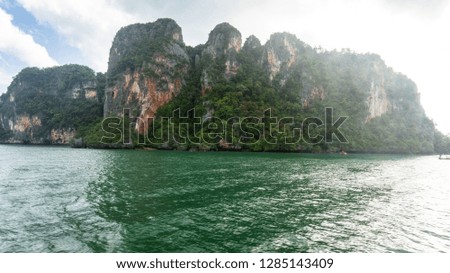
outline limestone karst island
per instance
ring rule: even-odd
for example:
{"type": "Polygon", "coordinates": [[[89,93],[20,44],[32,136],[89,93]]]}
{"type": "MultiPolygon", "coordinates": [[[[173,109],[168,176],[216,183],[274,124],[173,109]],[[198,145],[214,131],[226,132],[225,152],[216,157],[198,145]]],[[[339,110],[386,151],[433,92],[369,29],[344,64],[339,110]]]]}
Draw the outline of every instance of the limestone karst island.
{"type": "Polygon", "coordinates": [[[425,115],[415,83],[406,76],[386,66],[381,57],[375,54],[355,54],[351,50],[327,51],[311,47],[290,33],[274,33],[264,45],[254,36],[243,38],[238,30],[227,23],[221,23],[210,32],[206,43],[193,47],[184,45],[181,27],[173,19],[160,19],[152,23],[135,24],[120,28],[111,45],[107,73],[97,73],[88,67],[74,64],[42,69],[29,67],[17,74],[0,101],[0,142],[6,143],[53,144],[70,144],[82,147],[142,147],[196,151],[223,150],[253,151],[346,152],[425,154],[449,152],[450,141],[435,129],[433,122],[425,115]],[[327,107],[332,108],[334,121],[339,117],[347,117],[338,128],[345,140],[334,138],[334,132],[326,132],[326,124],[305,122],[310,116],[324,121],[327,107]],[[221,120],[219,134],[216,125],[196,128],[197,119],[221,120]],[[277,124],[268,135],[264,130],[270,126],[264,119],[277,118],[277,124]],[[240,130],[232,129],[236,117],[240,118],[240,130]],[[105,118],[115,121],[113,125],[104,123],[105,118]],[[309,134],[295,138],[297,132],[305,132],[309,134]],[[168,117],[175,127],[167,126],[168,117]],[[182,123],[191,125],[183,129],[179,126],[182,123]]]}

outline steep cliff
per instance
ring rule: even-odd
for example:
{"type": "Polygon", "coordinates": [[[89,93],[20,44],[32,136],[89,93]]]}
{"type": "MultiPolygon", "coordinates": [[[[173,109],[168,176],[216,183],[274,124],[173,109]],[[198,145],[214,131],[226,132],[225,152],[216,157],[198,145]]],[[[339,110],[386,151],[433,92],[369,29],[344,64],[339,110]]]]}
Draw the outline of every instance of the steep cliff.
{"type": "MultiPolygon", "coordinates": [[[[264,150],[337,150],[341,149],[370,152],[398,152],[429,153],[433,151],[434,126],[426,116],[420,102],[417,88],[411,80],[387,67],[382,59],[374,54],[357,54],[348,50],[338,51],[317,51],[290,33],[274,33],[263,46],[255,36],[249,36],[243,46],[239,31],[227,23],[217,25],[210,34],[206,43],[188,51],[191,58],[192,67],[201,72],[200,78],[188,79],[194,83],[181,91],[178,99],[162,107],[159,116],[163,116],[178,108],[183,109],[195,109],[205,117],[217,117],[223,120],[233,117],[250,117],[261,116],[264,111],[269,108],[279,117],[291,117],[304,118],[313,116],[323,118],[325,107],[332,107],[336,116],[344,116],[349,117],[342,129],[349,141],[345,143],[311,143],[304,140],[294,145],[281,144],[275,145],[260,142],[249,145],[236,145],[242,134],[231,132],[217,144],[196,143],[186,144],[198,149],[213,149],[231,147],[235,149],[264,150]],[[201,89],[197,94],[191,90],[201,89]]],[[[324,135],[324,127],[316,128],[316,133],[324,135]]],[[[202,130],[203,135],[210,131],[202,130]]],[[[279,136],[286,135],[280,132],[279,136]]]]}
{"type": "Polygon", "coordinates": [[[294,35],[287,33],[276,33],[272,34],[269,40],[265,45],[264,57],[263,62],[268,72],[270,80],[273,80],[275,76],[281,73],[285,76],[299,59],[301,54],[305,51],[305,47],[303,43],[297,39],[294,35]]]}
{"type": "Polygon", "coordinates": [[[236,28],[227,23],[222,23],[218,25],[210,32],[209,37],[201,56],[203,60],[203,66],[201,82],[202,84],[202,94],[205,94],[214,84],[224,77],[228,79],[236,75],[239,65],[237,58],[238,53],[240,52],[242,43],[241,34],[236,28]],[[218,70],[222,73],[217,73],[217,66],[224,66],[222,71],[218,70]]]}
{"type": "Polygon", "coordinates": [[[42,69],[34,68],[25,68],[16,76],[5,94],[0,97],[0,126],[2,133],[0,137],[2,142],[15,143],[56,144],[68,144],[75,135],[77,128],[95,121],[101,116],[102,96],[103,90],[97,90],[97,78],[94,72],[88,67],[76,65],[65,65],[65,66],[42,69]]]}
{"type": "Polygon", "coordinates": [[[170,133],[170,141],[158,144],[152,143],[152,147],[168,149],[195,149],[208,150],[223,149],[265,151],[329,151],[344,150],[364,152],[429,153],[446,141],[436,141],[434,124],[425,115],[417,88],[412,80],[388,67],[378,54],[357,54],[349,50],[333,51],[316,50],[290,33],[274,33],[264,45],[252,34],[242,46],[241,33],[228,23],[220,23],[210,32],[206,43],[193,47],[185,46],[181,29],[173,19],[160,19],[152,23],[130,25],[118,30],[111,46],[107,74],[95,76],[92,70],[78,66],[67,66],[41,70],[34,68],[24,69],[14,80],[7,93],[0,98],[0,138],[9,142],[66,143],[83,128],[81,136],[98,145],[103,132],[100,122],[91,127],[85,125],[95,121],[100,115],[120,117],[125,113],[142,121],[134,124],[137,133],[144,134],[150,129],[161,134],[170,133]],[[329,136],[324,123],[331,121],[324,117],[326,107],[332,108],[335,117],[349,117],[340,128],[349,141],[312,141],[312,136],[329,136]],[[211,142],[198,137],[216,133],[217,126],[194,129],[199,117],[206,119],[219,118],[223,124],[250,119],[259,122],[242,131],[247,125],[224,128],[225,134],[211,142]],[[271,126],[262,123],[269,108],[270,114],[284,121],[269,136],[264,130],[271,126]],[[171,118],[174,123],[188,124],[189,128],[166,128],[159,117],[171,118]],[[299,133],[311,133],[294,143],[288,142],[286,138],[299,133]],[[304,121],[312,117],[322,120],[312,130],[304,121]],[[177,110],[180,116],[171,116],[177,110]],[[103,104],[102,110],[98,109],[99,104],[103,104]],[[180,144],[179,139],[188,139],[180,144]]]}
{"type": "MultiPolygon", "coordinates": [[[[133,116],[146,120],[154,116],[158,108],[167,103],[180,92],[181,88],[185,82],[185,78],[190,68],[190,60],[187,54],[182,35],[181,28],[172,19],[160,19],[153,23],[131,25],[123,28],[116,34],[110,52],[108,67],[108,79],[104,109],[104,116],[121,115],[124,108],[129,109],[133,116]]],[[[146,126],[138,128],[141,132],[148,130],[146,126]]]]}

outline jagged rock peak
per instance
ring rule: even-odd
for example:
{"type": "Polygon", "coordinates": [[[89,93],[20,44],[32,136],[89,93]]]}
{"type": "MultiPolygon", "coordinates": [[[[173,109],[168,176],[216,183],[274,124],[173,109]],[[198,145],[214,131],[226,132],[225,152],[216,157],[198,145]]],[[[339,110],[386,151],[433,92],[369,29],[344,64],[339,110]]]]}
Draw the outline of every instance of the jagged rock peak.
{"type": "Polygon", "coordinates": [[[172,53],[176,55],[181,55],[185,57],[183,37],[181,28],[173,19],[157,19],[155,22],[142,24],[140,23],[134,24],[121,28],[117,33],[113,41],[110,51],[108,66],[108,74],[112,76],[124,70],[124,66],[133,63],[134,66],[142,66],[144,61],[147,61],[153,57],[153,54],[159,51],[173,51],[172,53]]]}
{"type": "MultiPolygon", "coordinates": [[[[123,38],[124,35],[131,39],[134,34],[145,35],[149,39],[163,38],[168,38],[179,42],[183,42],[182,30],[180,26],[172,19],[168,18],[160,18],[154,22],[144,23],[146,24],[138,23],[126,26],[121,28],[117,34],[115,40],[118,39],[123,38]]],[[[134,38],[140,38],[139,36],[134,38]]]]}
{"type": "Polygon", "coordinates": [[[299,55],[304,48],[304,43],[299,40],[295,35],[285,32],[281,33],[275,33],[270,36],[270,38],[265,45],[265,59],[266,69],[268,70],[271,81],[280,71],[282,67],[288,69],[297,62],[299,55]]]}
{"type": "MultiPolygon", "coordinates": [[[[159,19],[152,23],[130,25],[119,30],[112,44],[108,66],[108,82],[105,92],[104,116],[120,115],[124,108],[131,109],[132,113],[145,120],[154,116],[158,108],[170,101],[173,97],[179,94],[191,65],[183,40],[181,29],[173,19],[159,19]]],[[[147,124],[141,127],[136,125],[141,134],[147,130],[147,124]]]]}
{"type": "Polygon", "coordinates": [[[241,34],[236,28],[232,26],[228,23],[219,24],[210,32],[205,51],[210,54],[214,57],[218,57],[224,54],[228,54],[232,51],[239,52],[241,48],[242,41],[241,34]]]}
{"type": "Polygon", "coordinates": [[[261,43],[259,39],[256,36],[252,35],[248,37],[245,42],[243,48],[249,49],[253,49],[261,47],[261,43]]]}
{"type": "Polygon", "coordinates": [[[275,33],[271,35],[269,40],[266,42],[265,46],[267,49],[271,49],[275,50],[278,55],[285,60],[289,57],[296,52],[298,52],[304,48],[305,44],[301,41],[293,34],[285,32],[280,33],[275,33]]]}
{"type": "Polygon", "coordinates": [[[282,41],[286,39],[290,41],[295,43],[299,43],[303,44],[304,43],[300,41],[296,35],[288,32],[277,32],[271,34],[269,39],[268,42],[278,41],[282,41]]]}

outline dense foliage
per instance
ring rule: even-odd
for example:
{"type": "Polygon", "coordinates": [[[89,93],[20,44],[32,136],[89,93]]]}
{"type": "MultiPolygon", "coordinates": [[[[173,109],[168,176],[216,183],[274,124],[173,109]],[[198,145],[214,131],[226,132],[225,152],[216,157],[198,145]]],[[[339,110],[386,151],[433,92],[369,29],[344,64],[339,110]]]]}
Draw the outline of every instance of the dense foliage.
{"type": "MultiPolygon", "coordinates": [[[[110,54],[108,74],[96,73],[85,66],[73,65],[44,69],[27,68],[17,75],[5,95],[1,96],[0,109],[3,119],[0,129],[0,140],[11,137],[6,120],[22,114],[39,117],[43,124],[33,133],[33,137],[45,137],[52,128],[76,128],[78,137],[82,137],[88,146],[107,147],[122,147],[132,145],[148,146],[161,149],[277,151],[337,152],[341,151],[383,153],[450,153],[450,139],[437,131],[432,121],[425,116],[414,82],[389,68],[377,54],[356,54],[348,50],[326,52],[309,46],[288,33],[277,33],[263,46],[255,36],[250,36],[240,51],[234,51],[233,44],[226,44],[227,40],[240,41],[240,33],[228,24],[222,24],[211,32],[207,44],[186,48],[181,37],[181,29],[172,19],[161,19],[153,23],[132,25],[121,29],[116,35],[110,54]],[[166,78],[177,78],[183,86],[178,95],[157,110],[155,119],[149,123],[147,135],[137,135],[135,119],[112,117],[102,121],[105,89],[114,89],[120,93],[124,87],[120,83],[125,71],[142,71],[140,76],[162,81],[166,78]],[[85,91],[96,87],[96,99],[86,98],[85,91]],[[382,108],[369,107],[371,100],[382,108]]],[[[142,104],[134,104],[131,114],[141,113],[142,104]]],[[[117,108],[121,108],[124,101],[119,93],[117,108]]],[[[147,95],[148,90],[143,88],[142,94],[147,95]]]]}
{"type": "MultiPolygon", "coordinates": [[[[63,128],[66,129],[75,129],[96,122],[102,117],[103,109],[102,100],[104,95],[105,81],[105,75],[101,73],[95,74],[93,70],[87,67],[78,65],[64,65],[64,66],[41,69],[33,67],[23,69],[15,78],[2,98],[0,109],[4,119],[8,119],[14,121],[16,117],[23,115],[30,117],[35,116],[41,120],[41,125],[33,127],[31,133],[23,137],[38,139],[48,139],[51,130],[63,128]],[[87,89],[98,91],[96,97],[90,99],[86,98],[85,93],[87,89]],[[11,102],[10,98],[14,98],[11,102]]],[[[12,132],[6,131],[7,126],[3,125],[0,133],[3,140],[11,137],[12,132]]]]}
{"type": "MultiPolygon", "coordinates": [[[[289,130],[285,130],[286,124],[282,122],[272,131],[277,144],[266,141],[259,134],[269,125],[260,123],[252,136],[260,141],[241,142],[243,138],[248,137],[248,130],[235,130],[227,133],[224,140],[232,145],[227,148],[257,151],[337,151],[342,150],[358,152],[395,153],[433,153],[435,144],[434,136],[435,132],[433,123],[425,115],[417,99],[417,91],[411,80],[386,68],[379,56],[371,54],[361,55],[348,51],[319,53],[306,46],[301,59],[290,71],[291,77],[284,77],[281,73],[271,81],[259,62],[263,48],[244,48],[238,55],[241,66],[236,76],[227,82],[222,75],[225,69],[221,60],[208,60],[209,72],[214,71],[215,84],[205,96],[201,96],[199,78],[201,67],[193,70],[190,79],[179,96],[158,111],[158,117],[171,117],[176,109],[180,109],[182,120],[175,115],[175,130],[170,131],[176,141],[188,137],[188,142],[170,141],[169,147],[185,149],[224,149],[217,140],[204,142],[204,136],[216,131],[204,127],[201,131],[193,130],[194,124],[198,119],[212,113],[215,118],[226,121],[233,117],[264,117],[264,112],[270,108],[273,117],[294,117],[294,124],[288,124],[289,130]],[[343,143],[334,138],[331,143],[308,138],[326,134],[324,126],[317,126],[310,135],[303,135],[303,139],[296,143],[286,144],[286,138],[295,134],[294,128],[306,130],[304,120],[309,117],[317,117],[323,120],[325,107],[332,107],[336,119],[340,116],[348,117],[340,129],[349,142],[343,143]],[[371,79],[374,73],[374,63],[381,63],[386,76],[385,83],[390,101],[396,103],[392,110],[382,116],[367,120],[368,114],[367,98],[371,79]],[[308,88],[318,83],[324,90],[324,99],[308,98],[308,88]],[[186,132],[177,128],[177,123],[189,122],[191,131],[186,132]],[[191,109],[195,109],[195,118],[193,114],[191,109]]],[[[173,130],[166,126],[157,118],[152,128],[157,136],[164,135],[163,130],[173,130]]],[[[230,131],[232,127],[224,125],[230,131]]],[[[157,143],[155,138],[151,143],[157,143]]]]}
{"type": "Polygon", "coordinates": [[[437,131],[435,133],[435,138],[434,142],[435,152],[438,154],[450,154],[450,137],[448,136],[443,135],[441,132],[437,131]]]}
{"type": "MultiPolygon", "coordinates": [[[[132,134],[130,141],[134,144],[162,149],[221,150],[280,151],[303,151],[322,152],[339,151],[385,153],[450,153],[450,140],[435,130],[433,122],[427,118],[420,104],[416,86],[411,80],[387,67],[377,54],[355,54],[349,50],[325,52],[316,50],[288,35],[301,54],[295,64],[288,68],[282,66],[279,73],[271,80],[262,58],[265,48],[257,42],[247,43],[236,56],[240,68],[232,78],[225,77],[227,56],[214,57],[202,53],[206,46],[186,47],[191,59],[191,68],[183,88],[179,95],[158,110],[146,136],[132,134]],[[391,104],[387,113],[369,119],[368,96],[375,77],[382,77],[387,98],[391,104]],[[340,116],[348,117],[339,129],[347,141],[342,141],[326,130],[325,124],[313,125],[317,120],[326,121],[325,110],[331,106],[333,113],[332,125],[340,116]],[[206,71],[210,87],[203,95],[202,78],[206,71]],[[278,124],[272,127],[268,121],[278,117],[278,124]],[[199,122],[204,124],[199,128],[199,122]]],[[[106,135],[100,123],[85,135],[93,143],[99,144],[101,137],[106,135]]],[[[134,128],[135,124],[123,126],[123,122],[134,122],[126,119],[114,122],[117,131],[127,128],[134,128]]],[[[124,140],[116,137],[105,139],[115,144],[124,140]]]]}

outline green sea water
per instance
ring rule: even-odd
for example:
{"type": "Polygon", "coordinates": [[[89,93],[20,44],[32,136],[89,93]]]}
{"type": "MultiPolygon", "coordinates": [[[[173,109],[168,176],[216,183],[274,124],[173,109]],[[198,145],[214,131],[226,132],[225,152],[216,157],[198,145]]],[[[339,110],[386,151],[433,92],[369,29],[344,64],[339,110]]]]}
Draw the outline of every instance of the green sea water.
{"type": "Polygon", "coordinates": [[[217,152],[199,153],[163,151],[74,149],[58,147],[0,145],[0,252],[450,252],[450,161],[440,160],[433,156],[350,155],[346,156],[328,155],[217,152]]]}

